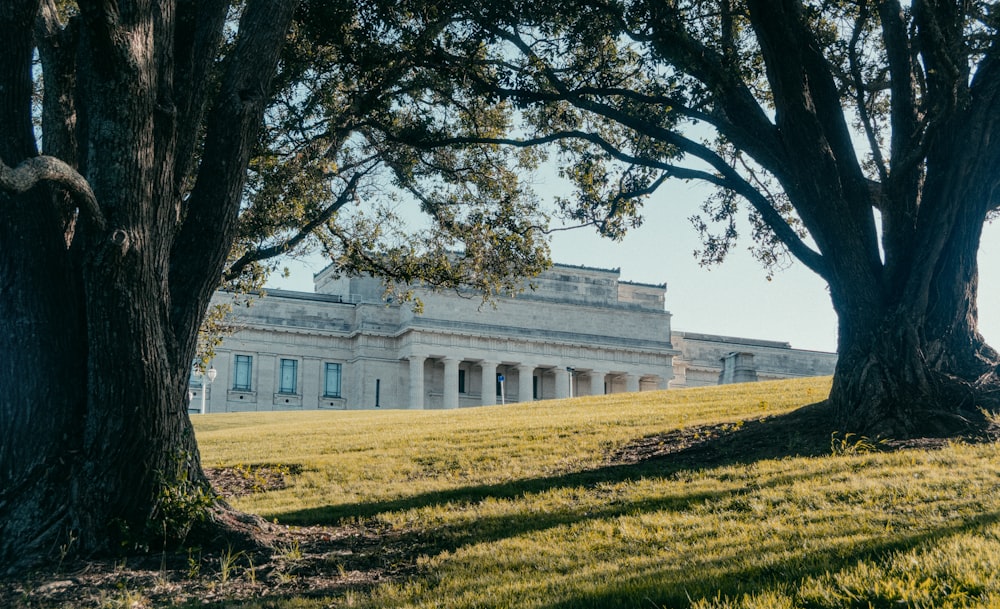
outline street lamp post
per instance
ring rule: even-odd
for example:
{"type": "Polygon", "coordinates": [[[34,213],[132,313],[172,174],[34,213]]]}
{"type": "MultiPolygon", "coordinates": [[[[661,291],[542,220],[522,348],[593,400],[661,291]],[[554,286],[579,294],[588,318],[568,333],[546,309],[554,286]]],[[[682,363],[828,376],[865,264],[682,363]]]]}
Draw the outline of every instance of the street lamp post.
{"type": "Polygon", "coordinates": [[[214,367],[210,367],[202,376],[203,382],[202,381],[201,395],[200,414],[206,414],[206,394],[208,390],[208,386],[213,383],[217,375],[217,371],[214,367]],[[205,381],[207,378],[207,385],[205,381]]]}

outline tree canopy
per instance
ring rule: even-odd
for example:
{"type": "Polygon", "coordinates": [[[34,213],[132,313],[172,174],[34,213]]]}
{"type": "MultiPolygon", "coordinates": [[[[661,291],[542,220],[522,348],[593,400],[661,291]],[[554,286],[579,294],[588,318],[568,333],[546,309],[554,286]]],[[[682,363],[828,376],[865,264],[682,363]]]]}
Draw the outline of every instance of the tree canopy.
{"type": "Polygon", "coordinates": [[[977,331],[976,257],[983,224],[1000,207],[1000,141],[996,133],[1000,108],[1000,16],[989,2],[738,0],[683,2],[581,0],[567,3],[509,3],[468,6],[458,36],[466,46],[443,39],[434,58],[474,85],[483,97],[514,104],[523,120],[515,135],[463,137],[453,141],[502,143],[513,146],[554,145],[576,193],[562,202],[564,212],[618,238],[641,210],[637,201],[668,179],[701,180],[718,188],[695,223],[705,242],[700,256],[707,262],[722,260],[737,238],[736,214],[747,211],[757,258],[770,265],[789,255],[828,282],[838,319],[840,362],[831,399],[846,427],[895,435],[936,433],[975,423],[978,408],[992,405],[998,359],[977,331]]]}
{"type": "Polygon", "coordinates": [[[240,214],[240,231],[226,278],[235,279],[259,263],[311,243],[346,273],[372,273],[405,285],[419,282],[436,287],[469,287],[486,295],[521,290],[523,277],[536,274],[548,263],[544,232],[548,221],[519,172],[530,171],[538,162],[534,154],[487,143],[459,146],[412,147],[392,136],[403,125],[431,141],[509,130],[513,111],[510,103],[490,104],[450,80],[449,74],[429,69],[425,61],[452,17],[424,6],[338,5],[315,2],[302,5],[281,54],[274,97],[265,117],[265,130],[250,166],[245,207],[240,214]],[[407,207],[419,209],[425,219],[423,228],[413,227],[415,213],[407,207]]]}

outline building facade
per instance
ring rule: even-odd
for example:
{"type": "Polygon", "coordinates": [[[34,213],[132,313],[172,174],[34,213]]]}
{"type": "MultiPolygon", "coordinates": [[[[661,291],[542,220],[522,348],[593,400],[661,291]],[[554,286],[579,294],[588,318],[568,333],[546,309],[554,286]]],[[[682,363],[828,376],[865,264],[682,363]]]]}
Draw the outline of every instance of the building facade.
{"type": "Polygon", "coordinates": [[[747,361],[765,363],[757,378],[780,378],[831,373],[835,355],[796,351],[781,343],[671,332],[671,317],[664,307],[666,286],[621,281],[619,270],[556,265],[533,281],[537,289],[484,305],[478,296],[453,292],[419,294],[424,310],[416,315],[411,305],[388,302],[380,280],[339,277],[329,268],[315,275],[315,293],[269,290],[266,297],[236,312],[236,331],[216,350],[214,383],[192,374],[191,409],[212,412],[299,409],[350,409],[383,408],[446,409],[588,395],[638,391],[746,380],[747,361]],[[724,364],[730,353],[737,353],[742,367],[724,364]],[[714,379],[709,361],[716,357],[714,379]]]}
{"type": "Polygon", "coordinates": [[[789,343],[783,342],[675,331],[671,335],[673,347],[682,354],[674,359],[674,380],[669,384],[672,388],[693,387],[740,382],[762,381],[815,376],[832,375],[838,358],[835,353],[797,349],[793,349],[789,343]]]}

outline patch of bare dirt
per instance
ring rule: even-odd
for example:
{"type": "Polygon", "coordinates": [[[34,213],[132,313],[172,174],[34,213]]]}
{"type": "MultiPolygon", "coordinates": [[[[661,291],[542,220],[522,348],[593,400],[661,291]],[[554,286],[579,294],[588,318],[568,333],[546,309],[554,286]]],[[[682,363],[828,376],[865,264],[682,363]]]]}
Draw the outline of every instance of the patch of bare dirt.
{"type": "Polygon", "coordinates": [[[218,493],[225,498],[283,489],[287,487],[288,477],[302,473],[302,466],[297,464],[254,464],[220,468],[205,468],[205,473],[218,493]]]}
{"type": "MultiPolygon", "coordinates": [[[[20,609],[115,608],[141,609],[188,603],[195,605],[291,596],[320,597],[339,595],[349,590],[365,590],[385,580],[403,577],[413,572],[415,563],[400,540],[402,533],[377,520],[334,526],[289,527],[265,522],[251,515],[226,510],[221,517],[243,519],[247,522],[229,522],[229,529],[239,532],[241,526],[256,531],[257,544],[249,544],[238,535],[226,549],[203,550],[195,547],[181,553],[167,552],[109,560],[72,561],[61,564],[53,571],[34,573],[18,581],[0,581],[0,607],[20,609]]],[[[224,498],[285,489],[290,477],[302,472],[301,465],[265,464],[204,470],[217,492],[224,498]]]]}
{"type": "Polygon", "coordinates": [[[140,609],[186,603],[199,604],[287,596],[321,597],[338,595],[348,590],[365,590],[384,580],[402,577],[413,571],[413,562],[402,555],[396,546],[398,534],[378,522],[331,527],[274,527],[274,547],[270,549],[214,551],[208,554],[194,548],[183,554],[167,553],[107,561],[80,561],[62,565],[54,572],[36,573],[20,581],[0,582],[0,607],[17,609],[92,608],[116,607],[140,609]]]}

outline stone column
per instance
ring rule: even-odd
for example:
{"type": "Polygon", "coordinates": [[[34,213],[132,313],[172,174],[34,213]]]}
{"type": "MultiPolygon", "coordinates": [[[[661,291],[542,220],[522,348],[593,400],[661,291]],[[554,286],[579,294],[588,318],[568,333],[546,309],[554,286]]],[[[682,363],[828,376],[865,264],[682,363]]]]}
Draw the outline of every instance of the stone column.
{"type": "Polygon", "coordinates": [[[737,353],[735,360],[735,365],[733,379],[733,383],[755,382],[759,380],[754,362],[754,355],[751,353],[737,353]]]}
{"type": "Polygon", "coordinates": [[[570,378],[569,371],[565,368],[560,366],[553,369],[555,380],[555,399],[561,399],[570,397],[569,382],[570,378]]]}
{"type": "Polygon", "coordinates": [[[409,409],[425,409],[424,397],[425,395],[424,380],[424,366],[426,358],[425,356],[410,355],[409,360],[409,372],[410,376],[409,393],[409,409]]]}
{"type": "Polygon", "coordinates": [[[589,373],[590,379],[590,395],[604,395],[605,391],[605,379],[606,373],[602,371],[592,371],[589,373]]]}
{"type": "Polygon", "coordinates": [[[625,375],[626,385],[626,392],[636,392],[640,391],[640,379],[639,375],[630,373],[625,375]]]}
{"type": "Polygon", "coordinates": [[[496,374],[498,362],[492,361],[480,361],[482,381],[481,379],[481,391],[482,405],[494,405],[497,403],[496,396],[496,374]]]}
{"type": "Polygon", "coordinates": [[[456,358],[450,357],[446,357],[441,359],[444,365],[443,404],[444,409],[457,409],[459,406],[459,365],[460,361],[456,358]]]}
{"type": "Polygon", "coordinates": [[[535,368],[534,364],[527,364],[523,363],[517,365],[519,379],[518,384],[518,402],[523,403],[533,401],[533,373],[535,368]]]}

